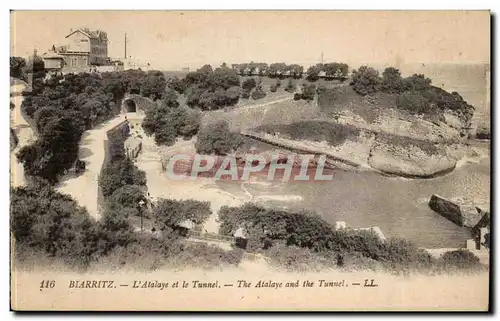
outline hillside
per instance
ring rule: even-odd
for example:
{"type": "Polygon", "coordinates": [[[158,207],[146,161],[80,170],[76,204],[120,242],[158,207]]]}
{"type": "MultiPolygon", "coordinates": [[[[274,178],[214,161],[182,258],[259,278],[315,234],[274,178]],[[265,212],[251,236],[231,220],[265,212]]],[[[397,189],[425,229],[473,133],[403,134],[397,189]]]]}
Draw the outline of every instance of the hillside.
{"type": "MultiPolygon", "coordinates": [[[[460,160],[467,156],[472,157],[477,156],[474,151],[463,148],[472,115],[469,110],[473,107],[463,102],[464,109],[454,110],[449,109],[418,114],[398,107],[398,94],[379,91],[368,95],[358,95],[349,84],[340,85],[336,84],[319,92],[315,101],[293,100],[291,94],[284,92],[291,99],[287,100],[282,99],[272,103],[237,106],[247,108],[235,108],[228,112],[215,112],[205,116],[206,121],[222,118],[229,122],[233,130],[240,130],[259,138],[265,137],[267,142],[290,146],[319,149],[337,156],[341,159],[353,161],[367,168],[393,175],[412,178],[430,178],[452,171],[460,160]]],[[[429,91],[441,95],[452,95],[432,86],[429,91]]],[[[270,81],[262,79],[263,86],[270,81]]]]}

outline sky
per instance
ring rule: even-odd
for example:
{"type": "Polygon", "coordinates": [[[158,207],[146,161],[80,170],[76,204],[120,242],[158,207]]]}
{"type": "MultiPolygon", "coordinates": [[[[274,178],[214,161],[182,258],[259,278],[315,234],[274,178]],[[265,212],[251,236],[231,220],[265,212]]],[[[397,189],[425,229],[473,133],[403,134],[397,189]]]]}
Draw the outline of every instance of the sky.
{"type": "Polygon", "coordinates": [[[214,65],[248,62],[276,62],[297,63],[306,66],[320,62],[322,53],[325,62],[332,61],[346,62],[352,65],[373,64],[428,63],[490,63],[490,15],[487,11],[279,11],[47,11],[12,11],[11,16],[11,55],[26,56],[36,48],[40,54],[45,52],[54,44],[62,44],[70,29],[85,28],[106,30],[109,39],[108,52],[112,58],[124,57],[124,34],[127,33],[128,43],[127,50],[134,60],[150,64],[154,69],[177,70],[187,67],[196,68],[207,63],[214,65]]]}

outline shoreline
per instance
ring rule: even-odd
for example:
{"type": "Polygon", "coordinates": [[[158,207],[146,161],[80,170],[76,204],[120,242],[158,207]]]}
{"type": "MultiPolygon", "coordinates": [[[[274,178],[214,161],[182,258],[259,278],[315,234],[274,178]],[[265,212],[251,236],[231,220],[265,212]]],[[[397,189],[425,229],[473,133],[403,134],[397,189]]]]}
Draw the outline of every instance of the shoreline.
{"type": "MultiPolygon", "coordinates": [[[[305,153],[310,153],[318,155],[326,155],[331,161],[339,163],[343,166],[359,171],[370,171],[386,177],[398,177],[410,179],[430,179],[444,176],[452,172],[457,168],[468,162],[468,158],[465,154],[452,165],[446,168],[438,170],[429,174],[414,174],[402,172],[396,173],[376,168],[370,165],[368,160],[365,162],[353,161],[337,154],[331,151],[326,151],[320,148],[308,146],[304,146],[305,142],[301,141],[293,141],[293,140],[276,137],[270,138],[263,134],[257,133],[250,131],[244,131],[240,135],[253,139],[294,152],[305,153]]],[[[371,157],[372,148],[370,148],[368,159],[371,157]]]]}

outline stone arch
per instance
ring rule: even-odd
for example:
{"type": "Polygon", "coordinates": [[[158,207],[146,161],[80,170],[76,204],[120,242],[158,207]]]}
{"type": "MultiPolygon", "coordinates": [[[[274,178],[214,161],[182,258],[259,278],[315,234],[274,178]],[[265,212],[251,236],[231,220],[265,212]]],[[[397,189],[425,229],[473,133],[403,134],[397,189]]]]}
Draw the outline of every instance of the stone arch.
{"type": "Polygon", "coordinates": [[[127,113],[133,112],[137,112],[137,105],[134,99],[126,99],[123,104],[124,110],[127,113]]]}
{"type": "Polygon", "coordinates": [[[135,112],[139,114],[144,113],[148,110],[157,106],[156,102],[149,98],[134,94],[126,94],[122,101],[122,105],[121,107],[122,113],[130,113],[135,112]],[[135,111],[134,109],[135,106],[135,111]]]}

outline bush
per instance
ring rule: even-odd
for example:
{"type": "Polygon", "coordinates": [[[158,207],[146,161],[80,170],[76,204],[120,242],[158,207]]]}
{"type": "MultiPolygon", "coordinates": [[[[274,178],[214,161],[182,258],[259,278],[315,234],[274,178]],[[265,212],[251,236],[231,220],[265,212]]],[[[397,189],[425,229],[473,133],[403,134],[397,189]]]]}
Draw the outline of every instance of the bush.
{"type": "Polygon", "coordinates": [[[431,80],[430,78],[426,78],[423,74],[415,74],[409,77],[408,77],[403,80],[405,90],[416,91],[425,91],[431,88],[431,80]]]}
{"type": "Polygon", "coordinates": [[[165,145],[169,146],[175,143],[177,137],[182,137],[185,139],[189,139],[195,135],[196,135],[199,129],[201,120],[201,113],[195,110],[188,110],[183,107],[175,108],[171,108],[164,106],[159,106],[146,111],[146,116],[142,123],[142,127],[147,135],[154,135],[155,141],[158,145],[165,145]]]}
{"type": "Polygon", "coordinates": [[[257,83],[255,79],[253,78],[248,78],[242,83],[241,88],[246,91],[250,91],[249,92],[257,86],[257,83]]]}
{"type": "Polygon", "coordinates": [[[243,251],[235,249],[235,250],[226,251],[217,246],[203,243],[195,243],[191,244],[183,245],[182,251],[173,258],[175,267],[176,266],[185,268],[187,266],[191,267],[207,269],[226,266],[237,265],[240,263],[243,256],[243,251]]]}
{"type": "Polygon", "coordinates": [[[324,258],[308,249],[295,246],[287,246],[283,244],[277,244],[265,251],[265,254],[269,261],[270,265],[292,272],[309,272],[312,270],[320,270],[330,265],[334,267],[335,262],[330,263],[324,258]]]}
{"type": "Polygon", "coordinates": [[[302,95],[299,93],[294,93],[293,99],[297,101],[302,99],[302,95]]]}
{"type": "Polygon", "coordinates": [[[153,216],[158,223],[161,229],[170,228],[188,219],[199,225],[204,223],[207,218],[211,215],[210,202],[203,202],[190,199],[181,201],[166,199],[159,199],[153,211],[153,216]]]}
{"type": "Polygon", "coordinates": [[[254,100],[256,100],[264,98],[266,95],[267,94],[263,91],[261,86],[258,86],[252,93],[252,95],[251,95],[254,100]]]}
{"type": "Polygon", "coordinates": [[[440,259],[442,263],[446,270],[452,269],[467,270],[471,270],[480,268],[481,264],[479,258],[471,252],[467,250],[457,250],[453,251],[450,251],[443,254],[440,259]]]}
{"type": "Polygon", "coordinates": [[[301,97],[303,100],[310,101],[314,100],[316,93],[316,87],[314,84],[310,84],[308,85],[304,85],[302,89],[301,97]]]}
{"type": "Polygon", "coordinates": [[[230,131],[228,123],[222,120],[209,124],[201,129],[197,137],[197,141],[195,145],[197,152],[203,154],[207,154],[226,155],[240,147],[243,142],[241,136],[230,131]]]}
{"type": "Polygon", "coordinates": [[[350,85],[357,93],[361,95],[365,95],[372,94],[380,90],[381,83],[382,81],[379,75],[379,72],[374,69],[370,67],[365,66],[361,66],[358,71],[357,69],[352,72],[352,79],[350,85]]]}
{"type": "Polygon", "coordinates": [[[405,85],[403,79],[399,70],[393,67],[387,67],[382,74],[382,80],[381,87],[382,91],[389,93],[402,93],[405,89],[405,85]]]}
{"type": "Polygon", "coordinates": [[[355,141],[359,137],[360,131],[356,127],[342,124],[336,124],[329,122],[312,120],[308,121],[301,121],[289,124],[274,126],[260,126],[254,130],[267,132],[276,131],[285,136],[295,140],[327,141],[330,145],[335,146],[341,145],[347,140],[355,141]]]}
{"type": "Polygon", "coordinates": [[[110,197],[109,200],[121,206],[121,207],[138,208],[141,201],[145,204],[148,201],[144,191],[144,187],[136,185],[125,185],[117,189],[116,189],[110,197]]]}
{"type": "Polygon", "coordinates": [[[477,130],[476,133],[476,138],[481,139],[491,139],[491,136],[490,127],[488,124],[484,123],[480,125],[479,125],[477,130]]]}
{"type": "Polygon", "coordinates": [[[289,79],[289,80],[286,87],[285,86],[285,91],[291,93],[295,92],[296,88],[296,86],[295,82],[291,79],[289,79]]]}
{"type": "Polygon", "coordinates": [[[250,97],[250,91],[243,90],[241,94],[241,98],[245,99],[249,99],[250,97]]]}
{"type": "Polygon", "coordinates": [[[396,102],[397,107],[401,109],[409,111],[415,114],[423,114],[430,113],[434,110],[431,106],[431,104],[428,99],[424,97],[423,93],[416,91],[409,91],[398,95],[396,102]]]}
{"type": "Polygon", "coordinates": [[[146,183],[146,177],[145,172],[139,170],[129,158],[121,158],[123,159],[118,159],[105,165],[101,171],[98,183],[104,197],[110,196],[119,188],[126,185],[133,185],[144,186],[146,183]]]}
{"type": "Polygon", "coordinates": [[[85,266],[94,258],[97,252],[97,245],[95,241],[97,236],[96,226],[90,218],[85,208],[81,207],[69,196],[57,192],[45,183],[37,184],[31,186],[15,188],[11,190],[11,230],[17,243],[46,253],[50,256],[64,259],[67,263],[85,266]]]}

